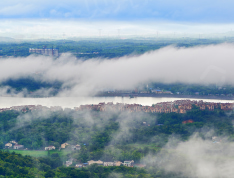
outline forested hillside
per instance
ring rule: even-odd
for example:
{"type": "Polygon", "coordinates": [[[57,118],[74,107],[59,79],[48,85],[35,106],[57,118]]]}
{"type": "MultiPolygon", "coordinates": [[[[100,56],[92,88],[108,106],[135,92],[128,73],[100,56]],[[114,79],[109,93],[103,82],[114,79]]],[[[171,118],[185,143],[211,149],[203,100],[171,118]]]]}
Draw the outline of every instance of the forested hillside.
{"type": "Polygon", "coordinates": [[[23,156],[14,152],[13,153],[5,152],[0,151],[0,177],[2,178],[6,177],[7,178],[35,178],[33,177],[42,178],[53,178],[51,177],[60,178],[94,178],[99,177],[106,178],[113,177],[111,178],[119,177],[123,177],[136,178],[143,177],[148,178],[157,177],[174,178],[180,176],[177,174],[167,174],[163,171],[156,169],[150,171],[150,173],[144,169],[140,168],[126,167],[122,166],[118,167],[106,167],[98,166],[94,164],[86,168],[79,169],[62,167],[62,162],[57,154],[53,154],[45,158],[35,158],[28,156],[23,156]]]}
{"type": "Polygon", "coordinates": [[[12,42],[7,43],[5,42],[0,43],[0,57],[13,56],[17,57],[22,56],[30,56],[29,48],[40,48],[38,49],[47,48],[55,48],[59,49],[59,53],[71,53],[77,57],[85,59],[100,57],[105,58],[114,58],[132,54],[141,54],[152,50],[156,50],[169,45],[175,45],[179,47],[190,47],[194,46],[201,45],[217,44],[225,42],[233,42],[232,38],[224,40],[225,39],[197,39],[193,38],[189,39],[179,39],[169,38],[165,39],[157,38],[142,38],[138,39],[87,39],[67,40],[37,41],[16,42],[18,43],[12,42]]]}
{"type": "Polygon", "coordinates": [[[26,148],[34,150],[43,150],[45,146],[53,145],[58,149],[62,143],[67,142],[74,145],[79,144],[83,146],[79,153],[74,153],[78,159],[82,162],[92,159],[99,159],[104,155],[106,160],[112,161],[117,159],[122,161],[128,159],[140,160],[146,154],[150,151],[155,153],[168,142],[168,138],[172,135],[180,135],[182,140],[186,140],[194,133],[205,127],[215,131],[214,135],[217,136],[227,134],[231,140],[234,133],[232,125],[232,121],[234,117],[233,113],[228,115],[223,111],[218,109],[214,111],[202,110],[195,108],[185,114],[171,113],[158,114],[128,113],[118,113],[91,111],[93,112],[71,111],[67,112],[63,111],[57,112],[39,113],[34,111],[26,113],[22,113],[15,111],[8,111],[0,113],[0,117],[1,135],[0,134],[1,147],[4,148],[4,144],[12,140],[14,140],[21,144],[26,148]],[[193,120],[193,123],[183,124],[182,122],[188,120],[193,120]],[[134,146],[135,142],[143,146],[134,146]],[[152,145],[149,147],[146,145],[152,145]]]}
{"type": "Polygon", "coordinates": [[[232,125],[234,119],[234,115],[231,111],[227,112],[217,109],[215,111],[201,110],[195,107],[185,114],[171,113],[158,114],[128,113],[101,112],[95,111],[86,112],[64,111],[40,113],[34,111],[25,113],[14,111],[8,111],[0,113],[0,119],[1,135],[0,133],[1,146],[4,151],[0,153],[1,160],[0,169],[0,175],[8,177],[71,177],[114,177],[118,176],[123,177],[181,177],[177,174],[164,172],[161,168],[153,168],[150,164],[145,168],[130,168],[122,166],[118,167],[101,167],[94,164],[85,168],[70,168],[61,167],[65,161],[71,158],[75,159],[77,163],[84,163],[90,160],[118,161],[134,160],[137,165],[148,154],[156,154],[163,149],[167,152],[164,147],[170,138],[178,135],[181,141],[185,141],[196,132],[200,132],[200,136],[205,138],[204,128],[214,130],[213,135],[206,139],[212,140],[213,136],[220,137],[218,136],[228,135],[228,140],[232,142],[234,137],[234,131],[232,125]],[[6,152],[8,149],[3,149],[5,144],[11,140],[14,140],[23,145],[29,150],[44,150],[44,146],[54,145],[57,151],[53,152],[49,151],[45,157],[34,158],[29,156],[22,156],[19,154],[6,152]],[[81,144],[81,150],[64,152],[63,150],[59,150],[60,145],[66,142],[70,144],[81,144]],[[183,124],[182,121],[192,120],[194,123],[183,124]]]}

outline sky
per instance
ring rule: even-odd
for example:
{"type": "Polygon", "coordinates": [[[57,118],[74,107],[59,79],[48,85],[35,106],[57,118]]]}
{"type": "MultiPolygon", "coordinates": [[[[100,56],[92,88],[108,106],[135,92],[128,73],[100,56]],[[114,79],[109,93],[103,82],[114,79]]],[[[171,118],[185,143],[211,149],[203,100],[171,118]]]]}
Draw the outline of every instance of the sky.
{"type": "Polygon", "coordinates": [[[147,0],[106,0],[49,0],[36,0],[32,1],[28,0],[10,0],[1,2],[0,13],[0,17],[9,19],[14,18],[63,18],[68,19],[73,18],[91,20],[116,20],[121,21],[126,20],[130,21],[144,19],[158,20],[179,22],[208,23],[233,23],[234,16],[232,8],[234,4],[234,2],[230,0],[204,0],[206,1],[198,0],[147,0]]]}
{"type": "MultiPolygon", "coordinates": [[[[234,27],[234,16],[232,9],[234,2],[230,0],[208,0],[204,1],[198,0],[147,0],[86,0],[46,0],[36,0],[32,1],[26,0],[10,0],[1,2],[0,11],[0,36],[16,37],[12,33],[25,34],[58,33],[60,37],[64,34],[77,34],[75,36],[99,36],[99,29],[102,29],[102,36],[116,36],[118,28],[123,36],[132,34],[137,35],[149,34],[151,35],[167,33],[183,33],[183,36],[190,33],[230,33],[234,27]]],[[[38,35],[41,37],[44,35],[38,35]]]]}

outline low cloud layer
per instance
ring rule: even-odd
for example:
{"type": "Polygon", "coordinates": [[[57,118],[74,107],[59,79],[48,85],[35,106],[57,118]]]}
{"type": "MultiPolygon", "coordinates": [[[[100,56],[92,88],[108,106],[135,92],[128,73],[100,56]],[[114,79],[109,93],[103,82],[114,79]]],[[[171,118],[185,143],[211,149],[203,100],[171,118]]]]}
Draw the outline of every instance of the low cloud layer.
{"type": "MultiPolygon", "coordinates": [[[[81,20],[63,19],[20,19],[0,19],[1,26],[0,27],[0,37],[9,37],[13,38],[17,40],[28,40],[43,39],[47,40],[56,39],[69,39],[73,40],[75,39],[90,38],[88,37],[100,39],[105,38],[105,39],[122,38],[148,37],[153,38],[179,39],[182,40],[185,38],[190,38],[194,39],[203,38],[218,38],[225,39],[234,36],[233,28],[234,30],[234,23],[226,23],[221,25],[215,22],[207,24],[201,23],[183,22],[179,23],[174,21],[154,20],[147,19],[142,20],[128,21],[125,19],[122,21],[113,21],[108,19],[95,21],[96,20],[91,20],[79,19],[81,20]]],[[[3,40],[12,40],[14,39],[4,38],[0,39],[3,40]]]]}
{"type": "Polygon", "coordinates": [[[233,155],[234,144],[226,141],[222,138],[220,143],[212,143],[211,137],[206,139],[201,139],[198,135],[194,134],[188,141],[184,142],[179,142],[172,139],[167,144],[165,148],[159,153],[155,156],[149,154],[142,162],[147,163],[163,169],[169,173],[176,173],[181,174],[185,177],[189,177],[210,178],[214,178],[218,177],[227,178],[233,177],[234,172],[233,168],[234,162],[233,155]],[[171,146],[176,142],[177,142],[176,146],[171,146]]]}
{"type": "Polygon", "coordinates": [[[203,46],[191,48],[176,48],[172,46],[149,52],[139,56],[127,56],[116,59],[102,59],[78,60],[73,56],[62,56],[55,60],[49,57],[32,55],[26,58],[9,58],[0,60],[0,82],[10,78],[17,78],[31,76],[35,77],[35,79],[45,81],[53,81],[57,80],[63,82],[63,92],[58,93],[61,96],[75,96],[89,94],[95,94],[96,91],[107,89],[132,89],[142,83],[152,82],[150,81],[169,83],[177,82],[205,84],[217,84],[221,85],[226,84],[234,84],[233,78],[234,74],[233,66],[234,62],[234,45],[230,44],[217,45],[203,46]]]}

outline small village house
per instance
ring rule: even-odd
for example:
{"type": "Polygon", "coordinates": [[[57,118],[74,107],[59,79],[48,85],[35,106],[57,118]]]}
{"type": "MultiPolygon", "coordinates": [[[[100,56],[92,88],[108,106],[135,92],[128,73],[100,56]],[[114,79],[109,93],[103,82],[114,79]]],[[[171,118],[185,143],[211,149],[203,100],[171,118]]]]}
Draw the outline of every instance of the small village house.
{"type": "Polygon", "coordinates": [[[61,147],[62,149],[66,148],[66,146],[70,145],[67,143],[63,143],[62,145],[61,143],[61,147]]]}

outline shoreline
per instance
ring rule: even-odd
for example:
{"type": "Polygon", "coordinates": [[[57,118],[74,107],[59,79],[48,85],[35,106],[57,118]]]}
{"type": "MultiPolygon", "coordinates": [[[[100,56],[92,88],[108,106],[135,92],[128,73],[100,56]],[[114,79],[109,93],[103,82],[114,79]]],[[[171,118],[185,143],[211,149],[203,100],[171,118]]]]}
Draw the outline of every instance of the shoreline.
{"type": "MultiPolygon", "coordinates": [[[[234,96],[217,96],[211,95],[213,96],[203,95],[186,95],[168,94],[146,94],[140,93],[136,94],[132,93],[117,93],[113,94],[112,93],[108,94],[101,94],[85,96],[76,96],[75,98],[84,97],[127,97],[131,98],[144,97],[161,98],[179,98],[183,99],[184,98],[201,99],[207,99],[224,100],[234,100],[234,96]]],[[[38,99],[55,98],[73,98],[75,97],[70,96],[64,97],[50,96],[44,97],[36,96],[38,97],[34,97],[26,96],[28,97],[16,96],[0,96],[0,98],[18,98],[23,99],[21,98],[30,99],[38,99]]]]}

